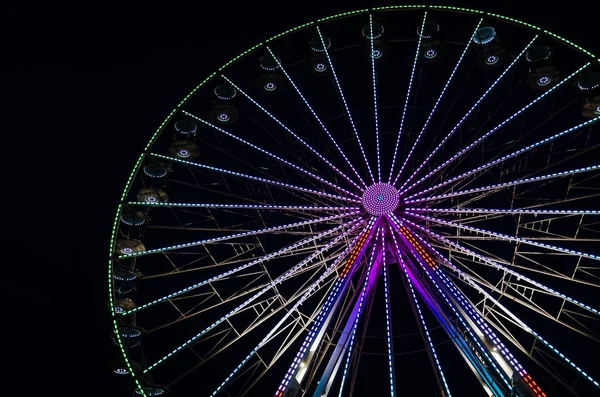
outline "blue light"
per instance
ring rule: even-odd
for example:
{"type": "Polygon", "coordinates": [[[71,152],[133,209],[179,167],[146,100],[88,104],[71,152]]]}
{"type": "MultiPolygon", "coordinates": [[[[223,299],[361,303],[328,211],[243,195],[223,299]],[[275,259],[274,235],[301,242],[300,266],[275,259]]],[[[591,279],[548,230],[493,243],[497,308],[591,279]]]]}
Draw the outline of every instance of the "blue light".
{"type": "Polygon", "coordinates": [[[434,59],[437,55],[438,54],[436,50],[432,48],[428,48],[424,53],[424,57],[428,59],[434,59]]]}
{"type": "Polygon", "coordinates": [[[536,82],[538,86],[545,86],[549,85],[552,81],[552,78],[549,76],[545,75],[538,78],[536,82]]]}
{"type": "Polygon", "coordinates": [[[372,58],[377,59],[381,58],[383,54],[382,50],[376,48],[372,50],[371,55],[372,58]]]}
{"type": "Polygon", "coordinates": [[[487,56],[485,61],[486,65],[493,65],[499,62],[499,57],[495,55],[490,55],[488,56],[487,56]]]}
{"type": "Polygon", "coordinates": [[[477,30],[476,34],[474,35],[473,40],[476,44],[484,45],[489,43],[493,41],[496,37],[496,33],[493,27],[482,27],[481,28],[477,30]]]}
{"type": "Polygon", "coordinates": [[[325,71],[327,68],[326,64],[322,63],[323,62],[319,62],[314,65],[314,70],[320,73],[325,71]]]}
{"type": "Polygon", "coordinates": [[[264,83],[263,87],[266,91],[271,92],[275,91],[277,88],[277,86],[275,82],[271,81],[264,83]]]}
{"type": "Polygon", "coordinates": [[[190,155],[190,151],[186,149],[181,149],[177,151],[177,156],[183,158],[188,158],[190,155]]]}
{"type": "Polygon", "coordinates": [[[217,119],[222,122],[226,122],[230,120],[230,115],[228,113],[222,112],[218,114],[217,119]]]}

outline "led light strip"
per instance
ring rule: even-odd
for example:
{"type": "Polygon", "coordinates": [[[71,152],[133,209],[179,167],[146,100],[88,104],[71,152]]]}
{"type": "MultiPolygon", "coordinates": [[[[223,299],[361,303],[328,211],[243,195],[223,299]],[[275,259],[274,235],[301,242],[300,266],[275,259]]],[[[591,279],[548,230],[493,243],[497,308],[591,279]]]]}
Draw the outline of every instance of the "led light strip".
{"type": "Polygon", "coordinates": [[[367,237],[370,233],[374,225],[377,218],[372,217],[365,228],[365,230],[354,239],[341,256],[343,257],[346,253],[352,249],[351,253],[346,262],[329,296],[324,304],[311,329],[304,341],[287,371],[275,394],[275,397],[281,397],[288,386],[294,373],[296,373],[302,359],[313,342],[315,336],[316,336],[321,325],[332,305],[344,281],[346,276],[351,268],[359,253],[362,249],[365,243],[367,237]]]}
{"type": "Polygon", "coordinates": [[[289,246],[287,246],[279,250],[255,260],[195,284],[172,293],[161,298],[156,299],[150,302],[120,313],[119,314],[124,316],[152,306],[158,303],[163,302],[217,280],[230,276],[239,272],[256,264],[262,263],[285,253],[306,245],[347,227],[351,227],[358,222],[362,222],[361,218],[348,222],[329,230],[324,231],[312,237],[301,240],[289,246]]]}
{"type": "Polygon", "coordinates": [[[500,81],[512,68],[522,56],[531,46],[538,37],[536,34],[535,36],[510,64],[469,110],[459,121],[453,128],[442,140],[436,147],[415,170],[411,172],[411,174],[403,184],[400,190],[415,177],[418,172],[422,169],[444,144],[458,129],[462,124],[500,81]]]}
{"type": "Polygon", "coordinates": [[[600,116],[582,123],[576,126],[567,129],[550,137],[541,140],[509,154],[502,156],[495,160],[489,162],[464,173],[446,180],[429,188],[422,190],[407,197],[410,199],[417,197],[429,192],[466,177],[475,173],[481,171],[506,160],[524,153],[530,150],[568,134],[590,125],[600,120],[600,116]]]}
{"type": "Polygon", "coordinates": [[[317,121],[323,130],[327,135],[330,139],[340,154],[365,188],[366,188],[366,184],[362,178],[336,141],[324,124],[310,105],[307,100],[301,92],[281,63],[278,57],[276,57],[272,50],[267,46],[266,48],[270,54],[276,61],[279,67],[294,88],[305,104],[317,121]]]}
{"type": "Polygon", "coordinates": [[[409,191],[424,181],[437,172],[451,163],[485,139],[529,108],[553,92],[561,86],[586,68],[591,65],[590,61],[583,66],[549,89],[521,109],[473,142],[462,149],[449,159],[444,162],[443,163],[409,186],[403,189],[399,189],[401,194],[404,195],[409,191]]]}
{"type": "Polygon", "coordinates": [[[335,189],[352,196],[358,197],[357,195],[348,191],[329,181],[324,179],[313,173],[274,154],[257,146],[221,128],[198,117],[186,111],[182,111],[182,113],[208,126],[213,129],[222,133],[254,149],[262,153],[279,161],[284,164],[309,176],[335,189]]]}
{"type": "MultiPolygon", "coordinates": [[[[443,88],[439,96],[415,141],[404,161],[404,162],[392,184],[395,186],[421,138],[423,134],[427,128],[433,116],[445,93],[469,48],[484,18],[481,18],[478,23],[476,27],[460,57],[451,74],[443,88]]],[[[401,190],[405,185],[404,183],[399,190],[401,190]]]]}
{"type": "Polygon", "coordinates": [[[246,179],[253,180],[277,186],[288,188],[313,194],[338,200],[348,201],[358,203],[360,203],[360,200],[350,198],[331,194],[323,192],[289,184],[247,174],[237,172],[220,168],[180,159],[153,153],[149,153],[151,156],[164,159],[170,161],[185,164],[192,166],[235,176],[246,179]]]}
{"type": "Polygon", "coordinates": [[[260,109],[274,121],[282,127],[282,128],[293,136],[308,149],[326,164],[342,177],[359,190],[363,189],[359,185],[341,171],[315,149],[307,143],[268,111],[255,100],[252,98],[244,91],[225,76],[221,74],[221,77],[229,83],[233,87],[255,105],[260,109]]]}
{"type": "Polygon", "coordinates": [[[489,185],[482,187],[468,189],[440,195],[430,196],[425,198],[404,200],[408,204],[455,197],[462,195],[497,189],[501,189],[526,183],[537,182],[554,178],[586,172],[593,171],[600,169],[600,165],[593,165],[595,166],[590,166],[559,172],[533,177],[524,178],[513,181],[489,185]]]}
{"type": "Polygon", "coordinates": [[[143,372],[145,373],[151,370],[162,362],[204,335],[227,319],[247,306],[272,288],[294,276],[297,271],[309,263],[314,259],[329,249],[355,229],[359,225],[355,225],[353,228],[331,240],[328,244],[314,252],[306,258],[284,273],[275,279],[268,285],[257,292],[245,301],[201,331],[184,343],[148,367],[143,372]]]}
{"type": "MultiPolygon", "coordinates": [[[[422,34],[420,34],[418,40],[417,47],[413,63],[406,97],[401,118],[399,130],[397,136],[394,152],[392,159],[392,163],[388,180],[388,184],[391,184],[396,160],[397,153],[399,146],[400,138],[403,130],[405,119],[407,109],[411,91],[415,72],[420,52],[421,45],[422,39],[422,34]]],[[[425,11],[422,22],[421,27],[421,33],[423,33],[427,16],[427,11],[425,11]]]]}
{"type": "Polygon", "coordinates": [[[326,45],[323,37],[319,27],[317,26],[317,31],[322,43],[324,50],[326,56],[331,69],[332,74],[337,87],[352,128],[356,138],[359,147],[363,156],[364,161],[372,181],[374,184],[375,179],[365,153],[364,148],[362,144],[355,125],[348,105],[342,90],[341,85],[339,81],[332,62],[326,45]]]}

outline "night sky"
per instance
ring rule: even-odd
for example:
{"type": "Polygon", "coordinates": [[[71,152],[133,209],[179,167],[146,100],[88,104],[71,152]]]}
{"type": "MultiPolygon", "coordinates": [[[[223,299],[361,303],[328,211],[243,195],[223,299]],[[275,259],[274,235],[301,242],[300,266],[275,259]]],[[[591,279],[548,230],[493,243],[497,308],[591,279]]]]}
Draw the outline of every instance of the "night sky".
{"type": "MultiPolygon", "coordinates": [[[[341,8],[322,1],[272,3],[268,6],[245,2],[235,6],[230,2],[216,2],[201,8],[164,2],[152,9],[146,5],[136,9],[118,4],[82,4],[74,9],[54,6],[33,11],[24,8],[10,12],[4,17],[15,24],[5,28],[2,39],[3,93],[5,98],[3,134],[9,141],[4,145],[3,182],[4,216],[9,219],[4,231],[2,292],[5,296],[4,329],[9,334],[2,339],[9,352],[10,376],[4,374],[4,386],[23,395],[34,395],[38,392],[72,395],[125,395],[109,369],[110,326],[106,308],[106,262],[111,227],[118,199],[135,160],[150,136],[168,113],[199,81],[237,54],[265,38],[311,19],[365,6],[358,2],[345,2],[341,8]]],[[[574,8],[573,1],[553,10],[550,2],[534,1],[537,6],[519,7],[524,2],[495,2],[446,2],[442,4],[480,8],[528,21],[568,38],[595,53],[600,53],[592,11],[574,8]]]]}

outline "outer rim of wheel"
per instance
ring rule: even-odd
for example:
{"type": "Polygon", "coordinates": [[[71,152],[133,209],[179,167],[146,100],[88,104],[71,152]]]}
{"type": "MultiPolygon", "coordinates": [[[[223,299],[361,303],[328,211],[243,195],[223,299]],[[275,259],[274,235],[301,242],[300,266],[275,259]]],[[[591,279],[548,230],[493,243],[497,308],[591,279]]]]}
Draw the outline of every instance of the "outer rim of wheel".
{"type": "Polygon", "coordinates": [[[137,391],[142,397],[147,397],[143,387],[133,369],[120,336],[116,318],[116,308],[115,303],[112,264],[119,220],[123,207],[123,202],[130,189],[132,182],[135,178],[147,151],[174,116],[190,98],[191,98],[217,74],[245,56],[270,42],[319,23],[354,15],[364,14],[370,12],[380,12],[404,10],[434,10],[472,14],[476,14],[507,22],[536,31],[549,37],[589,57],[600,66],[600,57],[563,37],[542,28],[514,18],[490,12],[461,7],[437,5],[395,5],[366,8],[344,12],[320,18],[314,21],[302,24],[275,35],[247,49],[224,64],[198,84],[187,94],[165,118],[151,137],[136,161],[131,172],[128,177],[117,207],[112,227],[109,247],[108,276],[109,309],[111,313],[113,332],[125,365],[133,380],[137,391]]]}

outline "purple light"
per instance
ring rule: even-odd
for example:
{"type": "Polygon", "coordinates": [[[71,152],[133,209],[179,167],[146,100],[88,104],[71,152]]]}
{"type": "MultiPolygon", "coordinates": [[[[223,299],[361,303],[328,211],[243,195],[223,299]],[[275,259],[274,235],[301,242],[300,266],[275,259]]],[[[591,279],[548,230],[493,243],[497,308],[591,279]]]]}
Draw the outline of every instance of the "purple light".
{"type": "Polygon", "coordinates": [[[364,192],[361,199],[364,209],[372,215],[379,216],[390,214],[398,207],[399,201],[399,195],[397,189],[387,183],[377,183],[367,188],[364,192]]]}
{"type": "Polygon", "coordinates": [[[224,122],[226,122],[230,120],[230,118],[229,114],[222,112],[223,113],[219,113],[217,117],[219,121],[224,122]]]}

